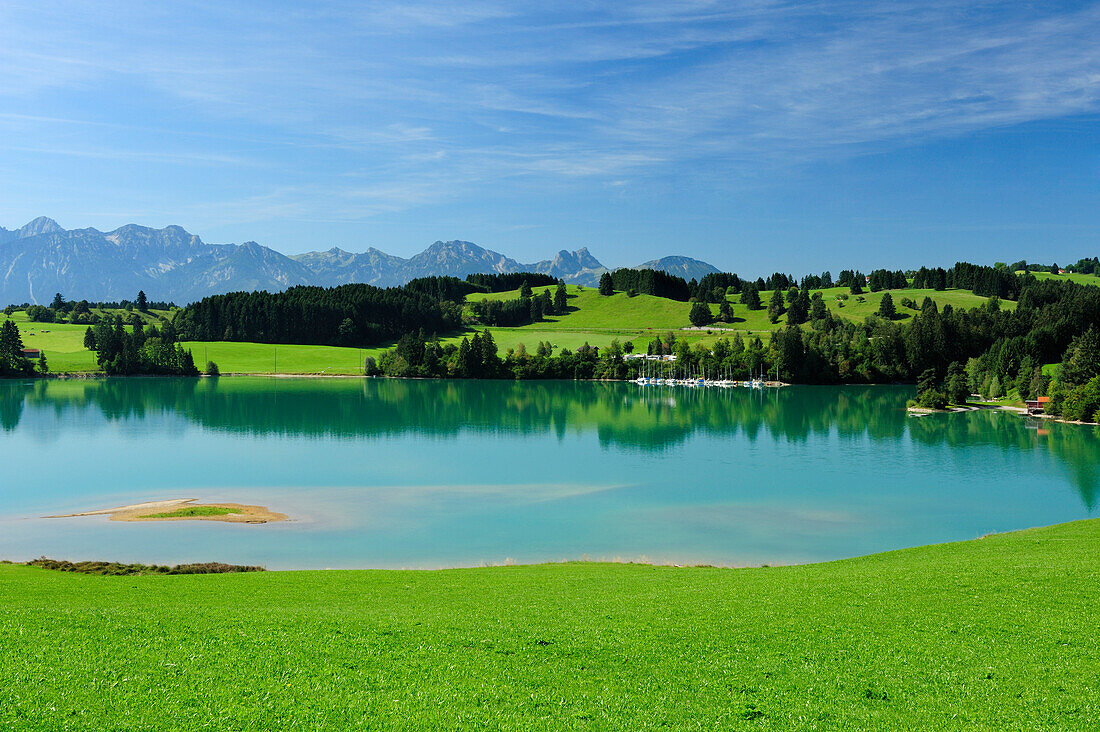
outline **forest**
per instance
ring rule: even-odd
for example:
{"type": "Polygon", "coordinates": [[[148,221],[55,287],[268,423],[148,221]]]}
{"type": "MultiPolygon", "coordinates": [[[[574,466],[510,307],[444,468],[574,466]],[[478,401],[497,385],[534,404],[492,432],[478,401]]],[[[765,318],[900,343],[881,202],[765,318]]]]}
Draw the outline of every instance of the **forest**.
{"type": "Polygon", "coordinates": [[[460,282],[451,278],[423,278],[403,287],[379,288],[364,284],[351,284],[334,287],[296,286],[279,293],[257,292],[239,292],[207,297],[182,309],[173,321],[182,340],[332,345],[364,347],[395,340],[407,333],[422,330],[435,333],[457,330],[462,324],[460,282]]]}

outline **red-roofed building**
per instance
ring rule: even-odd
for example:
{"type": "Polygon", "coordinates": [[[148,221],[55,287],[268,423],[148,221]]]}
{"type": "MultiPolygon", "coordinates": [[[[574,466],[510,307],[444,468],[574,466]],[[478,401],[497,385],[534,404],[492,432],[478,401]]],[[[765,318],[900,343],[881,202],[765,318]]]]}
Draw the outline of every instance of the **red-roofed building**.
{"type": "Polygon", "coordinates": [[[1041,396],[1034,400],[1028,400],[1024,402],[1027,409],[1028,414],[1038,414],[1044,412],[1047,404],[1049,403],[1049,397],[1045,396],[1041,396]]]}

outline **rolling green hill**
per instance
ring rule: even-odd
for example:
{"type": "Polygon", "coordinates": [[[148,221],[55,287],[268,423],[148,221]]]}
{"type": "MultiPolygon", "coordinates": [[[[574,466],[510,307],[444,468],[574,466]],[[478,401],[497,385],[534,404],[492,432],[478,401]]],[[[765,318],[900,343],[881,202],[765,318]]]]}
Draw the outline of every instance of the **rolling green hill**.
{"type": "MultiPolygon", "coordinates": [[[[84,348],[83,339],[88,326],[63,323],[29,323],[23,311],[17,311],[10,317],[18,325],[25,347],[43,350],[46,354],[50,371],[70,373],[91,372],[98,370],[95,353],[84,348]]],[[[148,313],[137,313],[146,323],[160,323],[158,316],[168,317],[172,314],[167,311],[152,311],[148,313]]],[[[132,314],[127,311],[106,311],[95,309],[91,312],[101,315],[110,314],[121,314],[128,317],[132,314]]],[[[0,323],[9,317],[0,312],[0,323]]]]}
{"type": "MultiPolygon", "coordinates": [[[[547,317],[543,321],[515,328],[492,328],[493,335],[502,349],[523,342],[530,351],[540,340],[549,340],[556,345],[573,348],[586,341],[593,345],[606,346],[614,337],[621,341],[630,340],[639,348],[644,348],[653,337],[670,330],[691,341],[710,342],[723,335],[732,336],[733,330],[765,336],[777,328],[786,327],[787,320],[784,314],[775,325],[769,322],[766,309],[753,311],[740,304],[740,296],[731,296],[735,320],[731,323],[715,323],[709,327],[710,332],[680,332],[681,328],[689,327],[690,304],[647,295],[637,295],[632,298],[621,292],[601,297],[597,289],[567,286],[569,313],[547,317]]],[[[919,305],[927,295],[941,307],[949,304],[956,308],[971,308],[984,304],[989,299],[964,290],[937,291],[933,290],[908,289],[890,291],[901,321],[908,320],[916,311],[901,307],[901,298],[911,298],[919,305]]],[[[848,288],[831,288],[814,291],[821,292],[829,309],[837,316],[859,322],[878,310],[884,292],[864,293],[862,303],[854,296],[839,302],[836,297],[849,294],[848,288]]],[[[475,293],[467,297],[468,301],[487,299],[507,300],[519,297],[519,290],[488,294],[475,293]]],[[[760,296],[765,308],[772,295],[772,291],[763,291],[760,296]]],[[[1002,307],[1009,309],[1016,307],[1014,302],[1002,301],[1002,307]]],[[[712,312],[717,315],[719,305],[711,304],[712,312]]],[[[535,288],[535,295],[547,288],[535,288]]]]}
{"type": "Polygon", "coordinates": [[[344,729],[359,727],[526,729],[779,728],[943,729],[1087,729],[1100,719],[1100,643],[1094,631],[1100,623],[1100,521],[1094,520],[816,565],[753,569],[687,568],[605,564],[564,564],[437,571],[339,571],[124,577],[78,575],[0,564],[0,727],[16,729],[344,729]]]}
{"type": "Polygon", "coordinates": [[[1074,273],[1055,274],[1047,272],[1032,272],[1031,274],[1039,280],[1066,280],[1078,283],[1084,285],[1100,286],[1100,276],[1084,274],[1074,273]]]}
{"type": "MultiPolygon", "coordinates": [[[[567,348],[574,350],[585,343],[604,348],[614,339],[633,342],[637,349],[644,349],[653,338],[669,331],[692,342],[710,343],[720,337],[733,336],[732,330],[765,336],[772,330],[786,326],[786,315],[776,324],[769,323],[766,310],[751,311],[740,303],[738,296],[731,297],[736,322],[712,324],[708,331],[688,331],[690,304],[648,295],[630,297],[621,292],[602,297],[595,288],[568,285],[569,314],[548,317],[541,322],[514,328],[491,328],[501,352],[523,345],[532,352],[540,341],[549,341],[556,349],[567,348]]],[[[187,342],[200,369],[207,360],[215,361],[223,373],[276,373],[289,374],[361,374],[364,357],[377,357],[389,346],[367,349],[304,345],[281,345],[229,342],[187,342]]],[[[53,372],[88,372],[97,370],[95,355],[83,348],[84,325],[28,323],[22,311],[12,316],[21,329],[26,347],[43,349],[53,372]]],[[[908,296],[919,304],[926,295],[941,305],[965,308],[981,305],[988,299],[963,290],[891,290],[901,320],[909,319],[915,311],[901,307],[900,300],[908,296]]],[[[866,293],[861,304],[854,295],[842,303],[836,296],[849,293],[846,287],[821,290],[831,312],[841,317],[860,322],[878,309],[883,293],[866,293]]],[[[499,293],[470,295],[468,300],[518,298],[519,290],[499,293]]],[[[442,341],[456,344],[468,333],[443,335],[442,341]]],[[[141,315],[149,323],[172,314],[155,312],[141,315]]],[[[771,292],[763,292],[760,299],[767,305],[771,292]]],[[[1002,307],[1014,308],[1015,302],[1002,301],[1002,307]]],[[[716,315],[719,306],[711,304],[716,315]]],[[[536,294],[546,288],[536,288],[536,294]]]]}

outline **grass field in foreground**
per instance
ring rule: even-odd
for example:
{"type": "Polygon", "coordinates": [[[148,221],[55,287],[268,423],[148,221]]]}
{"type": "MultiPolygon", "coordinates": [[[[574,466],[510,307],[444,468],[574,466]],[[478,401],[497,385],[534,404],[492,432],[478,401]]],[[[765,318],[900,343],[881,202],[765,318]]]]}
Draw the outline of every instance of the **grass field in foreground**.
{"type": "Polygon", "coordinates": [[[527,728],[633,729],[690,728],[1086,729],[1100,719],[1100,576],[1095,559],[1100,546],[1100,521],[1095,520],[817,565],[750,569],[681,568],[604,564],[566,564],[439,571],[336,571],[187,576],[106,577],[78,575],[0,564],[0,728],[169,729],[527,728]]]}

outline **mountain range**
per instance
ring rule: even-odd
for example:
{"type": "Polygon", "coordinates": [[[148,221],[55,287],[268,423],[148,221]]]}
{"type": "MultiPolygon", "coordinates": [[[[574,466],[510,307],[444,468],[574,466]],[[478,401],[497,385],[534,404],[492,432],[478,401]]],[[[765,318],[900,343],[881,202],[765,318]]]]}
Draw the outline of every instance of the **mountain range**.
{"type": "MultiPolygon", "coordinates": [[[[437,241],[422,252],[406,259],[371,248],[359,254],[336,248],[288,256],[252,241],[241,244],[209,244],[178,226],[156,229],[130,224],[105,233],[92,228],[68,230],[42,216],[15,230],[0,228],[0,303],[49,303],[58,291],[68,299],[115,301],[134,298],[140,289],[152,300],[185,303],[213,294],[244,290],[276,291],[302,284],[329,286],[348,283],[365,283],[383,287],[400,285],[416,277],[443,275],[464,278],[467,274],[530,271],[549,274],[570,283],[594,286],[607,268],[586,249],[559,252],[551,259],[526,264],[466,241],[437,241]]],[[[646,262],[636,267],[663,270],[690,280],[718,270],[705,262],[675,255],[646,262]]]]}

